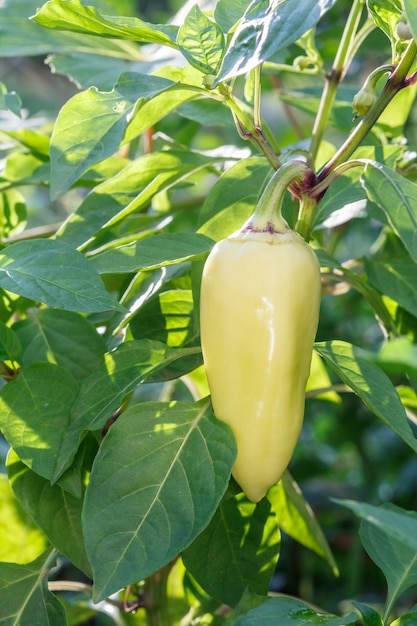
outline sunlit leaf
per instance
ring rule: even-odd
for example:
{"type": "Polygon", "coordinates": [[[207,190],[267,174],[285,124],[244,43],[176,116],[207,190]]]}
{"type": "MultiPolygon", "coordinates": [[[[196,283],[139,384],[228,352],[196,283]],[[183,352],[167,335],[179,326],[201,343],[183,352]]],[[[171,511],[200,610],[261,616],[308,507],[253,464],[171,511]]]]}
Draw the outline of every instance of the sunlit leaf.
{"type": "Polygon", "coordinates": [[[33,300],[55,307],[72,311],[94,312],[124,309],[117,302],[105,289],[100,277],[83,255],[64,242],[44,239],[36,239],[14,243],[8,246],[0,252],[0,287],[7,290],[33,300]]]}
{"type": "Polygon", "coordinates": [[[26,367],[35,363],[44,362],[54,363],[68,370],[79,383],[83,382],[99,363],[106,349],[105,343],[94,327],[85,317],[78,313],[51,309],[34,309],[27,318],[14,324],[13,328],[23,347],[22,364],[26,367]]]}
{"type": "Polygon", "coordinates": [[[297,0],[253,0],[246,11],[234,34],[224,59],[216,82],[223,81],[245,73],[261,64],[280,50],[294,43],[307,31],[317,24],[323,14],[335,4],[336,0],[305,0],[301,3],[297,0]]]}
{"type": "Polygon", "coordinates": [[[45,536],[39,528],[34,524],[27,511],[23,509],[12,490],[6,475],[0,473],[0,508],[1,512],[0,521],[0,561],[10,562],[23,564],[32,561],[40,555],[48,547],[48,542],[45,536]]]}
{"type": "Polygon", "coordinates": [[[81,524],[82,499],[77,498],[66,492],[58,485],[51,486],[50,482],[32,471],[24,464],[20,460],[18,456],[14,451],[10,451],[7,460],[7,469],[12,489],[25,510],[42,530],[56,549],[66,556],[80,569],[88,576],[92,575],[86,554],[83,539],[81,524]]]}
{"type": "Polygon", "coordinates": [[[413,450],[417,451],[417,441],[409,424],[398,393],[388,377],[380,368],[361,357],[360,350],[345,342],[337,341],[315,343],[315,348],[333,370],[361,399],[370,410],[409,445],[413,450]]]}
{"type": "Polygon", "coordinates": [[[222,58],[225,45],[223,33],[217,24],[211,20],[202,12],[197,4],[195,4],[185,18],[183,23],[178,32],[177,42],[180,50],[190,64],[206,74],[216,74],[219,68],[222,58]]]}
{"type": "Polygon", "coordinates": [[[22,626],[32,624],[39,624],[51,626],[67,626],[66,614],[63,606],[55,596],[48,591],[47,579],[49,571],[54,564],[57,555],[55,551],[50,551],[43,554],[29,564],[0,563],[0,596],[2,600],[0,607],[0,622],[6,626],[22,626]]]}
{"type": "Polygon", "coordinates": [[[26,205],[24,196],[20,192],[15,189],[10,189],[0,193],[0,238],[5,239],[22,231],[26,224],[26,205]]]}
{"type": "Polygon", "coordinates": [[[51,140],[51,194],[54,199],[69,189],[74,182],[92,165],[110,156],[116,152],[122,139],[132,111],[137,101],[142,98],[149,98],[169,88],[173,83],[163,78],[129,72],[121,75],[116,85],[110,92],[102,92],[93,87],[72,97],[62,108],[57,118],[51,140]]]}
{"type": "Polygon", "coordinates": [[[106,435],[94,464],[86,494],[83,521],[88,555],[95,575],[95,597],[98,601],[128,584],[133,583],[155,572],[186,548],[208,524],[228,484],[235,453],[234,438],[226,425],[215,419],[206,400],[196,403],[146,403],[133,406],[121,415],[106,435]]]}
{"type": "Polygon", "coordinates": [[[164,233],[145,238],[133,243],[116,248],[111,249],[91,258],[91,263],[99,273],[116,273],[131,272],[141,269],[152,269],[182,262],[201,258],[209,252],[213,245],[213,241],[202,234],[186,233],[164,233]]]}
{"type": "Polygon", "coordinates": [[[183,560],[187,569],[202,587],[211,595],[230,606],[235,606],[241,597],[246,587],[259,594],[267,595],[271,579],[275,570],[280,548],[280,537],[277,521],[269,503],[265,498],[258,505],[250,502],[240,493],[237,497],[225,498],[220,505],[209,525],[183,554],[183,560]]]}
{"type": "Polygon", "coordinates": [[[39,364],[21,370],[18,377],[0,390],[0,427],[9,444],[14,448],[26,465],[45,478],[51,479],[55,471],[57,460],[57,452],[68,427],[71,407],[78,393],[78,386],[67,370],[51,364],[39,364]]]}
{"type": "Polygon", "coordinates": [[[87,197],[77,210],[64,224],[57,234],[59,238],[78,247],[85,246],[98,232],[115,224],[127,216],[148,205],[154,195],[179,183],[192,174],[210,165],[216,161],[200,154],[184,151],[163,151],[143,155],[134,161],[109,180],[97,186],[87,197]]]}
{"type": "Polygon", "coordinates": [[[174,46],[177,27],[173,26],[154,25],[144,22],[138,18],[132,17],[103,16],[92,6],[86,6],[79,0],[48,0],[36,13],[32,18],[36,23],[48,28],[72,31],[104,37],[130,39],[146,43],[154,43],[174,46]]]}
{"type": "Polygon", "coordinates": [[[290,536],[303,545],[314,551],[327,561],[336,576],[338,573],[338,568],[328,543],[314,514],[310,506],[304,497],[299,487],[287,470],[283,476],[280,482],[269,490],[268,497],[274,509],[279,526],[290,536]]]}
{"type": "Polygon", "coordinates": [[[80,439],[86,431],[102,428],[106,422],[120,406],[126,395],[135,390],[138,385],[179,360],[200,354],[200,348],[171,348],[160,342],[145,339],[141,341],[131,341],[123,343],[114,351],[106,354],[102,362],[85,381],[72,408],[71,417],[58,457],[58,462],[54,479],[58,478],[71,462],[78,447],[80,439]]]}

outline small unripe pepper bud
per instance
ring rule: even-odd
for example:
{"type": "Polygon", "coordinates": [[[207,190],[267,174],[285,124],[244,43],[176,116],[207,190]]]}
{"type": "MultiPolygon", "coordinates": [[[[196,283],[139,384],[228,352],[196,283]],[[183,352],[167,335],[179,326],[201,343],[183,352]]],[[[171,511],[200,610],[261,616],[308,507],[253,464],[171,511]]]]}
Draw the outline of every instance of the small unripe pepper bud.
{"type": "Polygon", "coordinates": [[[352,104],[354,110],[357,114],[361,116],[365,115],[376,101],[377,97],[373,88],[368,86],[363,86],[355,95],[353,99],[352,104]]]}
{"type": "Polygon", "coordinates": [[[413,38],[413,35],[411,31],[409,23],[404,13],[400,17],[398,22],[396,26],[396,33],[399,39],[405,40],[409,40],[413,38]]]}

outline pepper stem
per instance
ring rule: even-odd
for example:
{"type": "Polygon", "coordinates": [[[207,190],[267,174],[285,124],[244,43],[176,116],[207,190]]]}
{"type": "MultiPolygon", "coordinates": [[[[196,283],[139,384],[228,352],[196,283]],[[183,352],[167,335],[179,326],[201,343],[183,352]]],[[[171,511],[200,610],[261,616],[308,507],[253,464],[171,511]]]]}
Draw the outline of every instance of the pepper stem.
{"type": "Polygon", "coordinates": [[[306,183],[315,175],[311,169],[305,162],[297,160],[293,160],[285,163],[275,172],[265,188],[258,202],[254,213],[242,229],[260,232],[283,232],[289,230],[288,224],[282,215],[282,205],[285,193],[289,185],[293,182],[300,179],[306,183]]]}

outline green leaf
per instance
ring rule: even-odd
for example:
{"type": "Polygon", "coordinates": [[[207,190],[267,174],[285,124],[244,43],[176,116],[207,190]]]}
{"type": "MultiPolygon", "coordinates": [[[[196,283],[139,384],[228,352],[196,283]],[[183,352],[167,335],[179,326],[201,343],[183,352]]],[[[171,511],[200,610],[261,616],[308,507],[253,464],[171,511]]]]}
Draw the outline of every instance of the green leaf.
{"type": "Polygon", "coordinates": [[[335,502],[352,510],[356,516],[370,524],[372,528],[386,534],[391,540],[399,543],[413,551],[413,557],[417,552],[417,514],[414,512],[406,511],[390,504],[388,505],[375,506],[367,503],[349,500],[334,499],[335,502]]]}
{"type": "Polygon", "coordinates": [[[389,379],[380,368],[361,357],[361,350],[345,342],[337,341],[315,343],[315,348],[325,360],[329,366],[341,379],[347,385],[358,395],[366,406],[382,421],[398,435],[415,451],[417,451],[417,441],[408,422],[405,411],[397,391],[389,379]]]}
{"type": "Polygon", "coordinates": [[[132,41],[124,41],[120,42],[114,39],[106,39],[87,34],[78,34],[74,32],[56,32],[46,29],[28,18],[36,12],[40,4],[39,0],[2,0],[1,9],[1,24],[2,28],[0,40],[0,56],[13,57],[20,57],[34,55],[39,56],[55,51],[61,54],[72,54],[76,52],[86,54],[90,52],[108,57],[131,58],[141,57],[138,46],[132,41]]]}
{"type": "Polygon", "coordinates": [[[388,584],[387,604],[392,607],[401,594],[417,583],[417,554],[414,549],[410,551],[410,545],[392,534],[390,527],[386,525],[389,521],[379,514],[388,511],[396,514],[398,518],[397,524],[403,528],[404,523],[400,518],[407,518],[407,523],[414,524],[414,532],[417,533],[417,513],[405,510],[390,504],[384,504],[378,510],[377,518],[379,522],[375,522],[374,517],[365,517],[361,523],[360,534],[361,540],[365,549],[371,558],[383,572],[388,584]]]}
{"type": "Polygon", "coordinates": [[[108,250],[91,258],[91,263],[99,273],[115,273],[132,272],[142,269],[151,269],[203,258],[212,248],[214,242],[203,234],[185,233],[164,233],[144,238],[136,242],[113,249],[108,250]]]}
{"type": "MultiPolygon", "coordinates": [[[[360,179],[362,171],[360,168],[356,167],[340,176],[330,186],[321,202],[319,203],[317,212],[315,216],[315,224],[319,224],[332,215],[332,225],[337,219],[337,224],[343,223],[342,219],[346,216],[345,222],[349,220],[353,211],[359,212],[364,210],[366,204],[364,201],[367,196],[365,191],[361,185],[357,184],[360,179]]],[[[402,153],[400,146],[363,146],[356,150],[353,156],[354,160],[363,160],[365,166],[367,162],[371,160],[382,162],[392,169],[396,168],[396,164],[402,153]]]]}
{"type": "Polygon", "coordinates": [[[37,363],[44,362],[54,363],[68,370],[79,384],[97,367],[106,351],[105,343],[92,324],[81,314],[67,311],[46,309],[33,309],[26,319],[14,324],[13,329],[24,350],[21,361],[24,367],[37,363]]]}
{"type": "Polygon", "coordinates": [[[51,195],[54,200],[69,189],[90,166],[110,156],[116,152],[122,139],[132,111],[137,101],[142,98],[148,99],[174,85],[171,81],[158,77],[130,72],[121,75],[111,92],[101,92],[93,87],[72,97],[62,108],[57,118],[51,140],[51,195]]]}
{"type": "Polygon", "coordinates": [[[363,626],[384,626],[380,614],[374,609],[368,606],[361,603],[355,601],[351,601],[352,605],[358,612],[362,618],[363,626]]]}
{"type": "Polygon", "coordinates": [[[144,403],[131,407],[115,422],[104,439],[94,464],[87,489],[83,517],[84,529],[88,555],[95,575],[95,602],[129,584],[136,582],[158,570],[188,546],[208,524],[227,487],[235,454],[234,438],[227,426],[214,418],[206,399],[195,404],[178,402],[164,403],[144,403]]]}
{"type": "Polygon", "coordinates": [[[1,512],[0,521],[0,561],[12,562],[21,564],[29,562],[38,557],[48,546],[48,542],[45,536],[37,526],[32,521],[27,513],[22,507],[12,490],[6,475],[0,473],[0,508],[1,512]]]}
{"type": "Polygon", "coordinates": [[[74,311],[94,312],[116,310],[121,311],[125,310],[105,289],[100,277],[83,255],[64,242],[44,239],[35,239],[15,243],[8,246],[0,252],[0,286],[4,289],[49,306],[74,311]]]}
{"type": "MultiPolygon", "coordinates": [[[[389,297],[400,305],[404,309],[413,315],[417,317],[417,287],[415,278],[417,270],[417,265],[411,258],[403,248],[402,253],[389,256],[383,254],[372,259],[364,258],[364,267],[369,283],[383,294],[389,297]]],[[[397,248],[397,253],[402,251],[397,248]]]]}
{"type": "Polygon", "coordinates": [[[406,373],[408,375],[417,376],[417,345],[411,341],[408,337],[404,336],[388,340],[382,345],[376,356],[376,362],[380,367],[386,371],[398,374],[402,374],[406,373]]]}
{"type": "Polygon", "coordinates": [[[120,406],[127,394],[131,392],[141,383],[182,358],[200,354],[200,348],[183,348],[179,349],[171,348],[159,342],[148,340],[123,342],[116,350],[105,355],[103,361],[87,379],[82,386],[80,392],[72,409],[71,420],[64,437],[57,461],[57,467],[54,480],[58,478],[71,462],[78,447],[80,439],[89,430],[96,430],[103,427],[107,421],[120,406]]]}
{"type": "Polygon", "coordinates": [[[414,0],[404,0],[402,2],[406,16],[415,39],[417,39],[417,7],[414,0]]]}
{"type": "Polygon", "coordinates": [[[377,204],[385,214],[389,224],[405,246],[413,260],[417,263],[417,185],[401,176],[391,169],[379,163],[371,163],[366,166],[362,179],[368,198],[377,204]]]}
{"type": "MultiPolygon", "coordinates": [[[[7,180],[14,183],[29,184],[48,184],[50,176],[50,168],[49,159],[42,155],[29,153],[29,154],[19,152],[10,154],[7,160],[4,175],[7,180]]],[[[23,213],[23,219],[25,219],[25,214],[23,213]]],[[[23,202],[20,199],[20,204],[23,202]]]]}
{"type": "Polygon", "coordinates": [[[48,589],[48,574],[53,565],[57,555],[55,551],[48,551],[29,564],[22,565],[13,563],[0,563],[0,596],[2,600],[0,607],[0,623],[4,626],[27,626],[37,624],[48,626],[67,626],[66,614],[63,606],[48,589]]]}
{"type": "Polygon", "coordinates": [[[223,61],[216,83],[223,81],[248,72],[264,62],[279,51],[294,43],[307,31],[316,25],[323,15],[327,11],[335,4],[336,0],[305,0],[301,3],[297,0],[280,0],[272,3],[268,0],[253,0],[246,11],[233,36],[223,61]]]}
{"type": "Polygon", "coordinates": [[[102,16],[94,7],[82,4],[80,0],[49,0],[37,12],[32,18],[36,23],[48,28],[71,31],[115,39],[131,39],[145,43],[159,44],[174,47],[177,27],[149,24],[137,18],[131,17],[102,16]]]}
{"type": "Polygon", "coordinates": [[[20,192],[14,189],[10,189],[0,193],[0,239],[6,239],[12,235],[21,232],[24,228],[26,224],[26,206],[24,197],[20,192]]]}
{"type": "Polygon", "coordinates": [[[191,290],[178,289],[165,291],[144,304],[131,322],[131,331],[134,339],[150,339],[162,342],[171,347],[179,347],[188,344],[194,337],[193,299],[191,290]]]}
{"type": "Polygon", "coordinates": [[[216,5],[214,11],[214,15],[216,22],[222,29],[224,33],[228,33],[237,23],[242,17],[249,5],[251,0],[234,0],[232,4],[229,0],[219,0],[216,5]]]}
{"type": "Polygon", "coordinates": [[[357,622],[357,615],[352,613],[343,617],[337,617],[333,614],[318,612],[303,602],[291,597],[281,596],[266,600],[263,604],[251,610],[245,615],[238,617],[233,626],[259,626],[260,624],[286,626],[315,626],[318,624],[328,626],[348,626],[357,622]]]}
{"type": "Polygon", "coordinates": [[[126,216],[147,206],[154,195],[179,183],[192,174],[214,163],[216,159],[210,159],[206,156],[184,151],[162,151],[143,155],[134,161],[109,180],[97,186],[89,195],[74,214],[67,220],[56,236],[75,246],[84,248],[94,237],[98,233],[122,220],[126,216]]]}
{"type": "Polygon", "coordinates": [[[51,479],[55,472],[58,451],[69,424],[70,410],[78,392],[78,386],[67,371],[55,365],[41,363],[20,371],[18,378],[4,386],[0,392],[0,427],[5,437],[26,465],[45,478],[51,479]]]}
{"type": "Polygon", "coordinates": [[[203,205],[200,215],[200,225],[199,232],[217,241],[229,235],[243,224],[252,214],[266,178],[271,172],[271,167],[264,157],[251,157],[247,159],[241,159],[238,163],[227,169],[210,190],[203,205]]]}
{"type": "Polygon", "coordinates": [[[317,521],[313,511],[304,497],[299,487],[287,470],[284,474],[280,482],[268,491],[268,497],[274,509],[277,519],[278,524],[287,534],[300,543],[318,554],[327,561],[336,576],[339,574],[338,568],[326,539],[317,521]]]}
{"type": "Polygon", "coordinates": [[[153,126],[183,103],[201,97],[201,83],[202,79],[201,72],[190,66],[180,68],[175,66],[167,65],[155,71],[155,75],[172,81],[176,83],[175,87],[155,96],[149,101],[145,100],[140,102],[135,108],[132,114],[132,118],[127,128],[124,141],[129,142],[140,135],[143,131],[153,126]]]}
{"type": "Polygon", "coordinates": [[[413,610],[404,614],[397,619],[392,622],[390,626],[414,626],[417,622],[417,610],[413,610]]]}
{"type": "Polygon", "coordinates": [[[0,361],[19,361],[20,357],[22,353],[22,346],[18,336],[15,331],[11,330],[9,327],[2,323],[0,323],[0,361]]]}
{"type": "Polygon", "coordinates": [[[177,42],[179,49],[190,64],[197,69],[206,74],[216,74],[220,66],[224,51],[225,45],[224,36],[219,26],[205,15],[196,4],[191,8],[178,32],[177,42]]]}
{"type": "Polygon", "coordinates": [[[58,485],[51,486],[49,481],[36,474],[23,464],[16,453],[11,449],[7,461],[7,469],[12,489],[24,509],[42,530],[56,549],[70,559],[73,564],[91,578],[91,569],[88,562],[84,544],[81,523],[82,499],[77,498],[66,492],[58,485]]]}
{"type": "Polygon", "coordinates": [[[395,29],[402,11],[400,0],[367,0],[367,7],[372,17],[376,24],[387,36],[390,40],[396,37],[395,33],[395,29]]]}
{"type": "Polygon", "coordinates": [[[4,84],[0,82],[0,110],[9,110],[17,116],[21,117],[21,100],[18,95],[14,92],[8,92],[7,88],[4,84]]]}
{"type": "Polygon", "coordinates": [[[238,603],[244,591],[248,587],[254,592],[261,595],[267,595],[271,579],[275,570],[280,548],[280,535],[275,516],[268,501],[264,499],[258,504],[251,503],[241,494],[235,497],[223,500],[207,528],[203,531],[183,554],[183,560],[187,569],[207,593],[232,607],[238,603]]]}
{"type": "Polygon", "coordinates": [[[99,90],[104,92],[112,90],[120,75],[127,72],[143,72],[145,67],[143,62],[109,55],[106,56],[102,54],[92,52],[88,54],[80,51],[73,51],[72,53],[62,54],[57,53],[49,55],[45,61],[50,68],[52,73],[65,75],[81,89],[86,89],[90,87],[95,87],[99,90]]]}

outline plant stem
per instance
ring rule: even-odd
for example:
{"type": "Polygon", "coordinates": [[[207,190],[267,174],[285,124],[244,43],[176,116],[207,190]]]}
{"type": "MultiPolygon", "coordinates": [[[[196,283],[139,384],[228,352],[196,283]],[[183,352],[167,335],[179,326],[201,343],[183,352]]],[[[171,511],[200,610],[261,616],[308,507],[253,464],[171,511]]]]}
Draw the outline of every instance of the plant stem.
{"type": "Polygon", "coordinates": [[[277,172],[273,175],[262,194],[259,200],[254,214],[244,227],[244,229],[261,232],[282,232],[288,230],[288,225],[282,216],[281,212],[281,208],[284,195],[288,187],[297,180],[301,180],[306,184],[311,177],[314,177],[314,173],[305,162],[297,160],[287,162],[281,166],[277,172]]]}
{"type": "Polygon", "coordinates": [[[351,9],[330,74],[328,74],[324,88],[313,128],[310,150],[312,161],[315,161],[326,126],[329,115],[334,102],[338,86],[343,76],[347,69],[350,53],[365,3],[365,0],[354,0],[351,9]]]}
{"type": "MultiPolygon", "coordinates": [[[[263,133],[262,128],[258,125],[245,113],[236,100],[231,94],[224,94],[224,101],[230,108],[234,117],[239,134],[242,138],[251,140],[255,142],[264,154],[274,169],[276,170],[280,167],[281,163],[277,155],[263,133]]],[[[255,117],[259,118],[259,110],[255,110],[255,117]]]]}
{"type": "Polygon", "coordinates": [[[146,579],[143,590],[143,603],[146,614],[146,622],[147,626],[170,626],[172,622],[168,609],[168,603],[167,586],[168,576],[171,570],[172,564],[170,563],[154,574],[146,579]]]}
{"type": "Polygon", "coordinates": [[[332,158],[321,171],[317,177],[319,183],[328,178],[330,173],[351,156],[377,121],[379,117],[397,93],[403,88],[407,86],[406,77],[415,59],[417,52],[417,46],[413,39],[408,45],[400,61],[385,85],[380,95],[374,104],[345,142],[332,158]]]}

